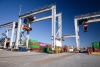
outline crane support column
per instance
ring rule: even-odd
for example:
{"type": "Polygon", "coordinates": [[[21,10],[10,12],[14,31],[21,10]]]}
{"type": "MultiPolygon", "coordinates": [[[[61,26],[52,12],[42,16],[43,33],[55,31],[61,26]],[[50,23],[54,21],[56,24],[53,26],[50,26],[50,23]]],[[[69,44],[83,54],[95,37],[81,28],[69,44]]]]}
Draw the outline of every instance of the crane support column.
{"type": "MultiPolygon", "coordinates": [[[[28,49],[28,45],[29,39],[29,32],[31,31],[27,31],[27,33],[26,44],[27,49],[28,49]]],[[[30,23],[28,23],[28,27],[30,27],[30,23]]]]}
{"type": "MultiPolygon", "coordinates": [[[[59,38],[62,38],[62,13],[60,13],[58,17],[58,22],[59,34],[59,38]]],[[[61,41],[62,41],[62,40],[61,39],[61,41]]]]}
{"type": "Polygon", "coordinates": [[[79,28],[78,24],[77,19],[74,19],[75,30],[76,40],[76,47],[78,51],[80,47],[79,34],[79,28]]]}
{"type": "Polygon", "coordinates": [[[16,41],[15,46],[16,44],[16,49],[18,49],[18,45],[20,45],[19,42],[20,31],[21,25],[21,18],[19,18],[18,26],[17,30],[16,41]]]}
{"type": "MultiPolygon", "coordinates": [[[[6,37],[8,37],[8,28],[5,33],[6,33],[6,37]]],[[[6,48],[6,39],[5,37],[4,48],[6,48]]]]}
{"type": "Polygon", "coordinates": [[[15,26],[15,22],[13,22],[11,35],[10,42],[10,48],[12,48],[13,37],[14,35],[15,26]]]}
{"type": "Polygon", "coordinates": [[[52,8],[52,50],[55,50],[56,41],[55,43],[56,35],[55,37],[56,29],[56,7],[55,4],[52,8]]]}

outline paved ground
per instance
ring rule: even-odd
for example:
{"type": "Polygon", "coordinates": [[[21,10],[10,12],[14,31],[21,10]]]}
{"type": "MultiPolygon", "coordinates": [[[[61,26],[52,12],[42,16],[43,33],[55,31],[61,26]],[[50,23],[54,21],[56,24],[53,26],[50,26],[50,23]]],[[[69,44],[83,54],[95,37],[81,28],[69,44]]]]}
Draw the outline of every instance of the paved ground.
{"type": "Polygon", "coordinates": [[[29,52],[31,53],[25,52],[13,52],[2,50],[0,50],[0,67],[100,67],[100,56],[98,55],[89,55],[85,53],[84,54],[80,53],[81,54],[69,53],[53,54],[40,53],[34,52],[29,52]]]}

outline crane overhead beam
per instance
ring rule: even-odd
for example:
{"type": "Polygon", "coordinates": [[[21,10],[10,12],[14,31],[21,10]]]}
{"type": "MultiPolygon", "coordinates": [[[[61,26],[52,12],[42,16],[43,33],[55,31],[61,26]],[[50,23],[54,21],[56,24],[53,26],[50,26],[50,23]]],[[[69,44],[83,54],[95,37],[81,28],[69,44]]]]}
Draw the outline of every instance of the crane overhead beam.
{"type": "Polygon", "coordinates": [[[37,14],[51,10],[54,5],[48,5],[50,6],[45,6],[45,7],[34,10],[24,14],[23,14],[18,17],[23,18],[28,17],[28,16],[37,14]]]}
{"type": "Polygon", "coordinates": [[[77,36],[64,36],[64,38],[72,38],[77,36]]]}
{"type": "Polygon", "coordinates": [[[95,22],[99,22],[100,20],[100,19],[92,19],[94,20],[90,20],[85,23],[88,23],[95,22]]]}
{"type": "Polygon", "coordinates": [[[84,15],[76,16],[75,15],[75,19],[79,20],[82,19],[88,18],[99,17],[100,16],[100,12],[95,12],[91,14],[89,14],[89,13],[84,15]]]}
{"type": "Polygon", "coordinates": [[[69,38],[76,37],[76,35],[64,35],[61,37],[65,38],[69,38]]]}
{"type": "Polygon", "coordinates": [[[0,28],[12,25],[14,23],[12,22],[7,22],[9,23],[2,24],[1,23],[0,28]]]}
{"type": "Polygon", "coordinates": [[[8,28],[6,31],[12,30],[12,28],[8,28]]]}
{"type": "MultiPolygon", "coordinates": [[[[34,22],[32,23],[44,20],[51,19],[53,17],[51,16],[47,16],[45,17],[39,18],[31,22],[34,22]]],[[[57,16],[55,17],[57,17],[62,14],[60,13],[55,15],[57,16]]]]}

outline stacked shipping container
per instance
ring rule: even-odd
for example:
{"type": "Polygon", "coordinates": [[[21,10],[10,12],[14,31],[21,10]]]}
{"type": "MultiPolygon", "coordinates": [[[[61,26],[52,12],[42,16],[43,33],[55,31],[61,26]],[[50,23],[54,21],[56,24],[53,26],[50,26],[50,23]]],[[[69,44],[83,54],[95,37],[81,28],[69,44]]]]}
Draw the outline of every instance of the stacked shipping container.
{"type": "Polygon", "coordinates": [[[28,43],[29,46],[27,47],[34,51],[42,52],[49,53],[49,52],[51,49],[52,45],[40,42],[39,42],[36,40],[29,40],[29,45],[28,43]]]}
{"type": "Polygon", "coordinates": [[[30,39],[28,44],[28,48],[29,48],[34,51],[39,51],[40,50],[40,46],[37,40],[32,40],[30,39]]]}
{"type": "Polygon", "coordinates": [[[52,45],[50,44],[46,44],[47,49],[47,53],[49,53],[52,49],[52,45]]]}
{"type": "Polygon", "coordinates": [[[93,52],[99,52],[100,50],[100,43],[98,42],[93,42],[92,44],[93,52]]]}
{"type": "Polygon", "coordinates": [[[67,52],[68,50],[68,46],[62,46],[62,52],[67,52]]]}
{"type": "MultiPolygon", "coordinates": [[[[52,51],[52,44],[48,44],[40,42],[37,41],[39,40],[34,40],[30,39],[28,44],[28,48],[29,48],[34,51],[43,52],[50,53],[48,52],[52,51]]],[[[71,49],[73,48],[70,46],[61,46],[63,47],[59,47],[55,49],[56,53],[64,52],[73,51],[71,49]]],[[[22,42],[22,45],[25,45],[25,42],[22,42]]]]}
{"type": "Polygon", "coordinates": [[[92,54],[90,53],[94,51],[93,50],[92,47],[87,47],[88,54],[92,54]]]}
{"type": "Polygon", "coordinates": [[[89,54],[91,54],[91,52],[100,52],[100,42],[93,42],[92,45],[92,47],[87,47],[88,53],[89,54]]]}

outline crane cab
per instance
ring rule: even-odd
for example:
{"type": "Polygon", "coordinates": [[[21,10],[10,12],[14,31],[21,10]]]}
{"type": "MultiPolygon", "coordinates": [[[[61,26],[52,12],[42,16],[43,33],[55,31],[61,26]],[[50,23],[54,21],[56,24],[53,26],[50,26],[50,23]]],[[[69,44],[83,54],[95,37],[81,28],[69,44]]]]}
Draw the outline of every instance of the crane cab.
{"type": "Polygon", "coordinates": [[[86,22],[83,26],[84,30],[84,32],[87,32],[88,30],[88,24],[86,22]]]}

